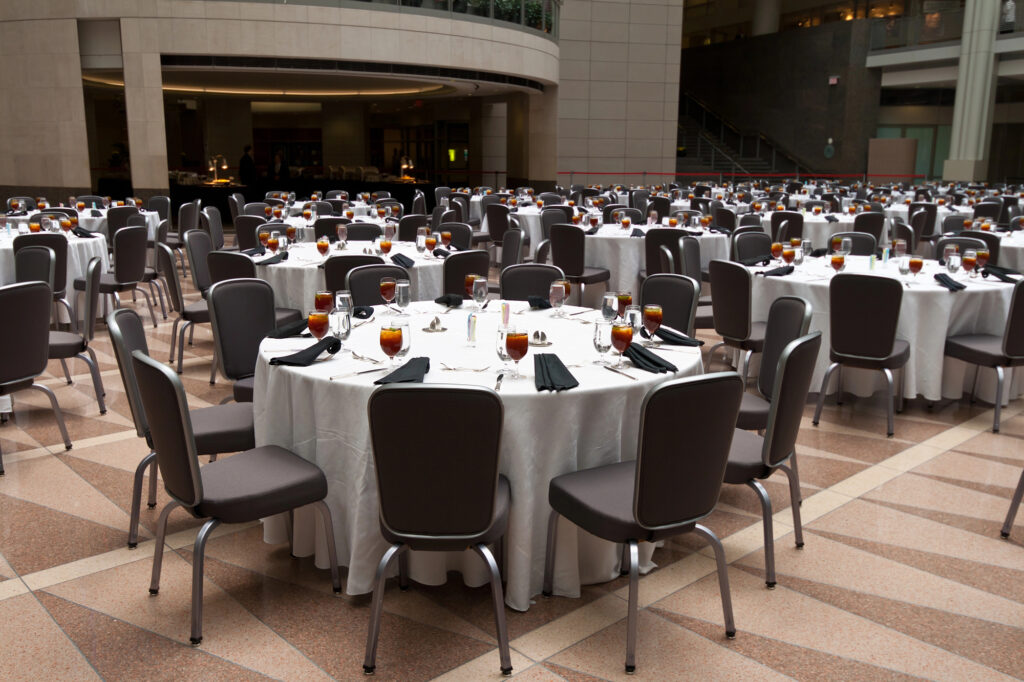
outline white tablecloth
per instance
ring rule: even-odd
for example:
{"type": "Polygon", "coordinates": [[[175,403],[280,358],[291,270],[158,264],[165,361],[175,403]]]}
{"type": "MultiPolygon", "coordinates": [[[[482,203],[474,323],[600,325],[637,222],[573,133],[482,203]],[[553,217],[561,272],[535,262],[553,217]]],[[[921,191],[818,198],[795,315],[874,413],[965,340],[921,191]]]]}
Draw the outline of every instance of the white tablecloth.
{"type": "MultiPolygon", "coordinates": [[[[270,283],[275,293],[275,304],[280,307],[296,308],[304,313],[314,309],[314,293],[325,288],[324,270],[319,267],[324,261],[312,242],[291,245],[289,259],[278,264],[262,266],[257,262],[257,275],[270,283]]],[[[391,263],[390,256],[401,253],[413,259],[416,263],[409,271],[412,300],[433,300],[442,294],[442,260],[418,254],[414,243],[393,241],[391,252],[387,256],[381,255],[387,263],[391,263]]],[[[333,243],[329,256],[361,254],[364,248],[375,248],[377,243],[365,242],[349,242],[345,250],[337,251],[333,243]]]]}
{"type": "MultiPolygon", "coordinates": [[[[897,338],[908,341],[911,349],[905,377],[904,396],[911,399],[920,396],[932,401],[948,398],[958,399],[974,378],[973,370],[958,360],[946,359],[943,354],[946,337],[969,333],[1003,334],[1008,313],[1013,285],[979,278],[966,280],[963,270],[954,277],[967,283],[967,289],[954,294],[937,284],[932,276],[938,271],[946,272],[934,261],[925,261],[925,267],[915,280],[912,275],[900,276],[894,261],[884,266],[879,261],[870,274],[895,277],[911,284],[904,288],[897,338]]],[[[811,329],[823,332],[822,345],[811,386],[816,393],[829,363],[829,286],[832,270],[826,258],[807,259],[792,275],[781,277],[753,277],[752,317],[754,321],[766,321],[771,302],[780,296],[793,295],[805,298],[814,306],[811,329]]],[[[886,384],[880,372],[843,368],[844,391],[867,397],[886,384]]],[[[994,373],[982,370],[979,381],[979,396],[990,401],[994,393],[994,373]]],[[[869,257],[847,257],[847,272],[869,273],[869,257]]],[[[1013,398],[1020,394],[1019,374],[1009,371],[1007,394],[1013,398]]]]}
{"type": "MultiPolygon", "coordinates": [[[[1019,231],[1003,234],[1000,244],[998,263],[999,266],[1008,268],[1024,272],[1024,232],[1019,231]]],[[[969,232],[964,236],[970,236],[969,232]]]]}
{"type": "MultiPolygon", "coordinates": [[[[512,504],[507,535],[506,602],[513,608],[524,611],[541,588],[549,507],[546,496],[549,480],[563,473],[634,458],[643,396],[655,385],[671,378],[702,373],[699,348],[659,352],[680,369],[677,374],[651,374],[629,367],[636,382],[589,363],[597,357],[590,341],[595,327],[581,320],[599,318],[599,311],[567,319],[552,319],[550,310],[511,315],[512,323],[529,331],[544,330],[554,345],[544,349],[532,348],[521,364],[524,379],[504,381],[499,392],[505,408],[500,471],[510,479],[512,504]],[[579,388],[559,393],[536,392],[532,356],[540,350],[557,353],[580,382],[579,388]]],[[[377,492],[365,405],[381,373],[329,381],[329,377],[374,367],[343,352],[333,359],[305,368],[271,367],[267,350],[296,349],[308,344],[308,340],[265,340],[257,366],[254,403],[257,445],[279,444],[324,468],[330,488],[326,500],[332,511],[340,564],[348,565],[347,593],[359,594],[371,592],[375,567],[387,545],[379,533],[377,492]]],[[[499,362],[494,349],[500,307],[494,303],[480,316],[476,348],[466,346],[466,311],[443,314],[441,306],[425,301],[413,304],[411,357],[430,356],[432,365],[426,383],[458,383],[493,387],[499,362]],[[434,335],[421,331],[436,314],[450,331],[434,335]],[[483,373],[444,371],[439,362],[461,367],[491,367],[483,373]]],[[[618,578],[619,548],[564,524],[560,527],[554,588],[559,595],[578,596],[580,585],[618,578]]],[[[427,584],[444,584],[447,570],[460,570],[467,585],[487,583],[485,567],[473,553],[412,553],[410,565],[412,579],[427,584]]],[[[317,565],[327,566],[324,544],[310,514],[296,514],[295,554],[317,554],[317,565]]],[[[354,330],[345,345],[361,354],[383,359],[378,342],[380,308],[371,321],[354,330]]],[[[266,520],[265,537],[272,543],[286,540],[282,516],[266,520]]],[[[460,415],[439,416],[439,425],[456,429],[460,415]]],[[[644,545],[643,559],[648,570],[651,547],[644,545]]],[[[409,434],[411,448],[424,435],[409,434]]],[[[513,302],[513,311],[525,309],[525,303],[513,302]]],[[[401,415],[395,415],[395,426],[401,428],[401,415]]]]}
{"type": "MultiPolygon", "coordinates": [[[[803,239],[810,239],[814,248],[827,248],[832,235],[841,232],[853,231],[854,217],[846,213],[816,215],[810,212],[804,212],[803,239]],[[837,218],[838,222],[831,222],[826,219],[826,215],[837,218]]],[[[772,212],[766,212],[762,218],[762,226],[767,234],[771,234],[771,220],[772,212]]],[[[883,234],[887,235],[887,230],[883,234]]]]}
{"type": "MultiPolygon", "coordinates": [[[[92,209],[88,208],[79,213],[79,226],[91,232],[99,232],[109,241],[109,234],[106,215],[108,209],[100,208],[94,209],[101,214],[97,216],[92,215],[92,209]]],[[[148,231],[148,239],[154,240],[159,226],[160,220],[158,212],[144,210],[139,213],[145,217],[148,231]]],[[[26,224],[39,215],[39,211],[33,211],[26,216],[10,217],[6,219],[14,222],[26,224]]]]}
{"type": "MultiPolygon", "coordinates": [[[[973,209],[969,207],[956,207],[952,208],[945,206],[937,207],[935,223],[933,227],[933,232],[938,233],[942,233],[942,224],[945,218],[951,215],[960,215],[965,217],[969,217],[973,216],[973,209]]],[[[885,214],[889,219],[893,219],[897,217],[901,218],[903,222],[909,224],[910,222],[908,214],[909,210],[909,206],[904,203],[902,204],[894,204],[886,207],[885,214]]]]}

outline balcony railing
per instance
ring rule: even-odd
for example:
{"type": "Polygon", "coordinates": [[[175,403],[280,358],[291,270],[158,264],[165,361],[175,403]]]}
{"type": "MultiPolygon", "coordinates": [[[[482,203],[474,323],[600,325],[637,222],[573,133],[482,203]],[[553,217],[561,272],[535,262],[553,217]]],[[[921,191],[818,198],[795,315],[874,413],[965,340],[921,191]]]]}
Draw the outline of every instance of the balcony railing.
{"type": "Polygon", "coordinates": [[[871,51],[911,47],[956,41],[960,40],[962,34],[964,13],[962,9],[930,12],[924,14],[904,17],[892,17],[873,19],[871,24],[870,47],[871,51]]]}
{"type": "Polygon", "coordinates": [[[256,2],[268,4],[283,4],[356,9],[365,9],[369,4],[375,9],[433,16],[446,15],[451,18],[466,19],[491,23],[503,22],[519,28],[538,32],[557,41],[561,0],[218,0],[256,2]]]}

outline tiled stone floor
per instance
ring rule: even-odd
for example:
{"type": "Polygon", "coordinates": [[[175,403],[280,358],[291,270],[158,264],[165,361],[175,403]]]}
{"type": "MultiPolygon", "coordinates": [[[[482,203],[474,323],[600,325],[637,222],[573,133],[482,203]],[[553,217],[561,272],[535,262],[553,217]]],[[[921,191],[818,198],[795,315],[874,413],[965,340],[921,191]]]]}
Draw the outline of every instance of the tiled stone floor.
{"type": "MultiPolygon", "coordinates": [[[[738,637],[730,642],[723,637],[721,606],[710,550],[696,538],[684,537],[655,551],[656,569],[641,579],[638,679],[999,679],[1024,677],[1024,512],[1019,515],[1010,540],[1001,540],[998,533],[1024,460],[1024,400],[1005,409],[1002,434],[990,433],[990,408],[953,402],[930,411],[916,402],[897,418],[895,438],[885,439],[881,397],[827,406],[820,428],[811,427],[809,406],[799,439],[806,549],[794,549],[787,489],[781,479],[766,482],[776,508],[778,589],[764,589],[760,510],[750,489],[728,485],[707,524],[721,536],[726,546],[738,637]]],[[[86,367],[74,365],[74,385],[66,386],[55,363],[44,378],[63,406],[75,448],[66,452],[42,394],[18,393],[12,420],[0,429],[6,472],[0,483],[0,679],[360,679],[369,600],[333,597],[327,573],[289,555],[287,547],[263,544],[259,526],[222,527],[208,545],[204,644],[188,647],[191,544],[197,523],[179,510],[171,516],[160,596],[148,596],[155,512],[143,510],[144,540],[134,552],[125,548],[132,472],[147,448],[136,435],[104,327],[96,342],[110,412],[99,416],[86,367]]],[[[454,575],[445,586],[394,590],[386,598],[377,674],[378,678],[477,680],[499,677],[488,589],[469,589],[454,575]]],[[[527,613],[507,611],[515,672],[526,680],[623,679],[626,598],[624,578],[608,584],[586,586],[580,599],[540,597],[527,613]]],[[[216,403],[230,393],[226,381],[208,385],[211,333],[201,325],[186,353],[185,385],[192,408],[216,403]]],[[[153,356],[166,359],[171,324],[146,329],[153,356]]]]}

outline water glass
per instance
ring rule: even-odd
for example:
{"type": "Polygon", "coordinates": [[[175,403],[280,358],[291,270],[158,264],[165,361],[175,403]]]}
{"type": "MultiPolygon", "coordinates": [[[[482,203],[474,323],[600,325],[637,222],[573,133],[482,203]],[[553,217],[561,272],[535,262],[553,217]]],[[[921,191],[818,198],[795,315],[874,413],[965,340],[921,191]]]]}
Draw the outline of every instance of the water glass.
{"type": "Polygon", "coordinates": [[[506,369],[511,358],[508,354],[506,347],[506,340],[507,328],[499,328],[497,331],[495,350],[499,359],[502,363],[502,372],[506,369]]]}
{"type": "Polygon", "coordinates": [[[843,256],[847,256],[851,254],[852,250],[852,238],[846,237],[841,240],[840,252],[843,256]]]}
{"type": "Polygon", "coordinates": [[[625,323],[632,327],[634,335],[638,335],[643,324],[643,316],[641,308],[639,305],[630,305],[626,307],[624,317],[625,323]]]}
{"type": "Polygon", "coordinates": [[[346,290],[340,290],[335,293],[335,310],[346,313],[351,316],[354,311],[354,303],[350,291],[346,290]]]}
{"type": "Polygon", "coordinates": [[[329,314],[329,325],[331,334],[341,340],[345,340],[349,337],[351,330],[351,314],[347,311],[342,312],[336,308],[329,314]]]}
{"type": "Polygon", "coordinates": [[[606,321],[600,321],[595,324],[595,329],[593,339],[593,345],[598,354],[598,358],[593,363],[601,366],[610,364],[606,356],[611,348],[612,342],[612,326],[610,322],[606,321]]]}
{"type": "Polygon", "coordinates": [[[609,291],[604,294],[602,298],[601,312],[604,320],[610,323],[617,317],[618,306],[617,293],[609,291]]]}
{"type": "Polygon", "coordinates": [[[404,313],[410,304],[411,302],[411,287],[410,280],[406,279],[398,279],[396,284],[395,303],[404,313]]]}
{"type": "Polygon", "coordinates": [[[897,258],[898,270],[900,274],[905,276],[910,273],[909,259],[905,256],[897,258]]]}
{"type": "Polygon", "coordinates": [[[954,274],[958,272],[961,266],[961,257],[958,252],[954,251],[946,257],[946,266],[949,273],[954,274]]]}
{"type": "Polygon", "coordinates": [[[398,318],[391,326],[401,329],[402,341],[401,349],[397,352],[396,357],[406,357],[409,353],[411,346],[411,329],[408,319],[398,318]]]}
{"type": "Polygon", "coordinates": [[[549,301],[554,310],[553,316],[557,317],[561,317],[562,315],[561,309],[565,298],[565,289],[563,283],[556,281],[551,283],[549,291],[549,301]]]}
{"type": "Polygon", "coordinates": [[[477,304],[478,308],[482,306],[488,295],[488,282],[486,278],[481,277],[473,280],[472,291],[473,301],[477,304]]]}

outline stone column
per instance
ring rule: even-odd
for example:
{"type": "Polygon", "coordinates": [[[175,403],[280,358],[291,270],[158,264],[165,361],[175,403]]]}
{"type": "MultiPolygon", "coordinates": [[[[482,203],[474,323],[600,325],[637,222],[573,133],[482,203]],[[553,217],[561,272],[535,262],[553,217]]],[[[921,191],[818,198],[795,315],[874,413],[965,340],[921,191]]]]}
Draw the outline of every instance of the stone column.
{"type": "Polygon", "coordinates": [[[967,0],[965,11],[956,89],[949,157],[944,163],[943,180],[962,181],[980,181],[986,179],[996,90],[996,66],[994,47],[998,29],[1001,3],[991,0],[967,0]]]}
{"type": "Polygon", "coordinates": [[[506,171],[496,175],[488,173],[477,176],[479,180],[474,179],[474,184],[492,186],[496,189],[507,184],[508,153],[507,148],[507,104],[503,101],[484,101],[479,103],[479,150],[474,168],[479,171],[506,171]]]}
{"type": "Polygon", "coordinates": [[[124,89],[130,160],[131,177],[134,193],[142,197],[168,193],[169,187],[161,66],[158,48],[160,40],[155,23],[144,19],[122,19],[121,30],[124,89]]]}
{"type": "Polygon", "coordinates": [[[529,184],[539,191],[552,190],[558,182],[557,165],[558,86],[547,86],[543,94],[533,94],[528,97],[529,136],[527,142],[527,175],[529,184]]]}
{"type": "Polygon", "coordinates": [[[752,35],[755,36],[769,34],[778,32],[780,19],[780,0],[758,0],[755,4],[755,12],[752,23],[752,35]]]}

